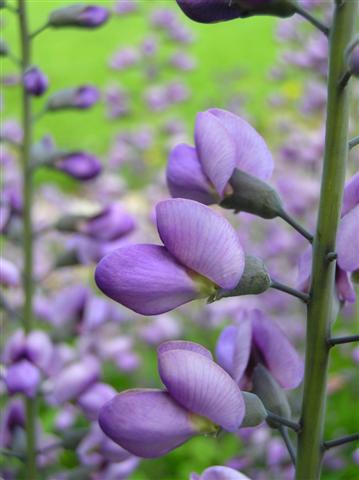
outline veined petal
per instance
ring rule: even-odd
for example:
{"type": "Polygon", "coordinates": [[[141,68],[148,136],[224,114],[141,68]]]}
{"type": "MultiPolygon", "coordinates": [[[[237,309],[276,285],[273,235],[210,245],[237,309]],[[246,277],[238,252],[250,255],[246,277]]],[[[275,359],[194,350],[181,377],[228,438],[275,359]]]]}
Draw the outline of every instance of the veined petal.
{"type": "Polygon", "coordinates": [[[346,185],[344,191],[343,201],[342,212],[341,211],[342,216],[346,215],[347,213],[359,204],[359,170],[349,181],[346,185]]]}
{"type": "Polygon", "coordinates": [[[195,127],[195,144],[199,159],[204,172],[215,187],[219,195],[223,195],[227,184],[233,172],[236,162],[236,145],[234,140],[228,131],[215,116],[208,112],[202,112],[197,115],[195,127]]]}
{"type": "Polygon", "coordinates": [[[213,466],[208,468],[204,471],[200,477],[200,480],[251,480],[247,476],[229,467],[223,466],[213,466]]]}
{"type": "Polygon", "coordinates": [[[198,158],[195,148],[185,144],[180,144],[175,147],[170,154],[166,172],[167,180],[167,184],[172,197],[177,198],[186,198],[195,200],[206,205],[216,203],[217,199],[213,188],[204,173],[198,158]]]}
{"type": "Polygon", "coordinates": [[[272,174],[274,165],[272,155],[266,143],[261,135],[248,123],[240,117],[230,112],[220,109],[210,109],[209,113],[216,117],[229,133],[235,142],[236,149],[235,166],[244,171],[263,180],[269,179],[272,174]]]}
{"type": "Polygon", "coordinates": [[[340,268],[348,272],[351,272],[359,269],[359,204],[345,215],[341,219],[337,236],[337,242],[338,264],[340,268]]]}
{"type": "Polygon", "coordinates": [[[230,289],[235,287],[238,283],[244,270],[245,260],[244,253],[237,234],[229,222],[209,208],[197,202],[185,199],[170,199],[159,203],[156,208],[157,225],[160,237],[169,252],[188,268],[206,277],[223,288],[230,289]]]}
{"type": "Polygon", "coordinates": [[[176,350],[172,349],[159,354],[158,359],[159,374],[170,395],[181,405],[190,411],[202,416],[206,417],[216,424],[229,431],[235,431],[240,427],[245,411],[244,401],[240,389],[228,373],[213,361],[202,354],[187,350],[176,350]]]}
{"type": "Polygon", "coordinates": [[[266,367],[281,386],[286,389],[291,389],[295,388],[301,383],[304,373],[304,365],[303,361],[280,328],[271,320],[265,316],[261,311],[257,310],[252,320],[253,334],[253,340],[255,345],[258,349],[264,359],[266,367]]]}
{"type": "Polygon", "coordinates": [[[159,356],[167,351],[174,350],[179,350],[192,351],[200,354],[210,359],[213,359],[211,352],[201,345],[195,342],[178,340],[168,341],[163,343],[158,347],[157,352],[159,356]]]}
{"type": "Polygon", "coordinates": [[[117,395],[102,407],[99,414],[99,424],[105,434],[132,454],[146,458],[152,458],[164,455],[188,440],[197,433],[195,426],[191,423],[190,414],[170,397],[169,393],[160,390],[142,389],[124,391],[117,395]]]}
{"type": "Polygon", "coordinates": [[[216,347],[216,355],[218,362],[232,377],[237,383],[239,383],[248,364],[251,350],[252,332],[251,322],[249,318],[245,318],[236,326],[232,325],[225,328],[222,332],[218,340],[216,347]]]}
{"type": "Polygon", "coordinates": [[[96,269],[95,278],[97,285],[107,296],[140,314],[147,315],[154,315],[169,311],[200,296],[196,285],[185,269],[163,246],[145,244],[122,247],[108,254],[101,260],[96,269]]]}

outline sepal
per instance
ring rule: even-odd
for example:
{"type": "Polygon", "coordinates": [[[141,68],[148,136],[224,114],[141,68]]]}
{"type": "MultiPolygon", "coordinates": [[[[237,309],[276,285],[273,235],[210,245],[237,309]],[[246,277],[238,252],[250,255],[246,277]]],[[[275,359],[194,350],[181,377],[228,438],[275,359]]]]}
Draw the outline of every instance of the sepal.
{"type": "Polygon", "coordinates": [[[258,396],[252,393],[248,392],[242,392],[243,397],[245,404],[245,415],[240,428],[247,427],[253,427],[258,425],[262,423],[266,419],[268,415],[266,410],[262,402],[258,396]]]}

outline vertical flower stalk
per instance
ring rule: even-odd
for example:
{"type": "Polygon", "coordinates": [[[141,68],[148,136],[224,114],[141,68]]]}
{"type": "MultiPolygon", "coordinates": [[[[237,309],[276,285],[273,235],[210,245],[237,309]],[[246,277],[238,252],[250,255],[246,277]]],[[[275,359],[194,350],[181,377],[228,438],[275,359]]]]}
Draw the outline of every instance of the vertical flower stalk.
{"type": "MultiPolygon", "coordinates": [[[[22,125],[24,134],[22,148],[23,192],[24,203],[23,218],[23,251],[24,255],[23,264],[23,281],[24,299],[23,318],[24,328],[27,333],[31,332],[33,320],[33,256],[32,211],[33,181],[32,170],[30,164],[30,156],[32,140],[32,125],[31,96],[25,88],[25,83],[22,81],[22,125]]],[[[36,400],[33,398],[26,398],[26,422],[27,448],[26,459],[27,465],[26,474],[28,480],[35,480],[37,477],[36,458],[36,434],[35,430],[36,410],[36,400]]],[[[31,64],[31,43],[29,31],[26,4],[26,0],[18,0],[18,12],[20,39],[21,57],[21,70],[22,78],[24,78],[25,73],[31,64]]]]}
{"type": "Polygon", "coordinates": [[[345,59],[345,50],[352,38],[356,24],[358,5],[357,1],[343,0],[336,0],[334,17],[330,35],[330,48],[325,152],[322,179],[319,211],[314,244],[312,272],[311,298],[308,306],[307,325],[306,360],[303,403],[301,419],[302,429],[299,435],[297,459],[296,480],[319,479],[323,452],[323,431],[326,402],[326,382],[329,354],[329,341],[331,325],[336,316],[335,295],[335,262],[328,260],[328,253],[335,251],[336,238],[341,209],[348,151],[348,126],[350,94],[349,87],[342,87],[341,80],[346,70],[345,59]]]}

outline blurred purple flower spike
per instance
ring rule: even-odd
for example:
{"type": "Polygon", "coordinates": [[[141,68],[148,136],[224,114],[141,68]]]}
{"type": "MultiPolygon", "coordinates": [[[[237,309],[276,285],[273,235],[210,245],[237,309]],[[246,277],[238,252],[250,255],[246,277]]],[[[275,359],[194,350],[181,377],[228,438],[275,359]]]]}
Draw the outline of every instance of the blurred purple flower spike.
{"type": "Polygon", "coordinates": [[[229,188],[228,183],[233,173],[236,168],[262,180],[267,180],[271,176],[273,169],[273,161],[272,156],[264,140],[257,131],[244,120],[229,112],[219,109],[211,109],[197,115],[195,130],[195,148],[185,144],[177,145],[171,152],[167,168],[167,184],[172,196],[193,199],[207,204],[216,203],[225,195],[229,188]]]}
{"type": "Polygon", "coordinates": [[[34,96],[41,96],[47,90],[48,86],[48,78],[39,68],[35,67],[31,67],[25,72],[23,80],[25,88],[28,93],[34,96]]]}
{"type": "Polygon", "coordinates": [[[41,380],[41,375],[39,369],[28,360],[24,359],[10,366],[5,373],[5,384],[10,395],[20,393],[31,398],[35,396],[38,390],[41,380]]]}
{"type": "Polygon", "coordinates": [[[95,156],[90,154],[86,152],[79,151],[77,152],[72,152],[59,157],[55,162],[54,166],[59,170],[65,173],[78,180],[83,181],[91,180],[96,177],[101,173],[102,167],[100,162],[95,156]]]}
{"type": "Polygon", "coordinates": [[[211,353],[199,344],[185,341],[173,341],[162,344],[158,350],[159,373],[168,391],[142,389],[130,390],[120,393],[102,407],[99,416],[99,423],[105,434],[128,451],[140,457],[151,458],[164,455],[197,434],[215,432],[220,426],[231,431],[236,431],[240,426],[244,416],[244,402],[240,389],[228,374],[212,360],[211,353]]]}
{"type": "Polygon", "coordinates": [[[24,403],[21,399],[15,398],[9,401],[4,408],[0,417],[0,446],[3,448],[11,448],[14,436],[16,434],[16,430],[19,428],[23,429],[25,425],[25,414],[24,403]]]}
{"type": "Polygon", "coordinates": [[[98,89],[91,85],[84,85],[74,88],[67,88],[59,90],[54,93],[48,98],[47,105],[47,109],[50,111],[55,111],[67,109],[77,109],[84,110],[88,109],[98,102],[100,98],[100,93],[98,89]]]}
{"type": "Polygon", "coordinates": [[[138,10],[138,2],[135,0],[118,0],[113,8],[114,12],[119,15],[124,15],[130,13],[132,13],[138,10]]]}
{"type": "Polygon", "coordinates": [[[158,203],[156,212],[158,232],[165,246],[153,245],[133,245],[120,248],[104,257],[97,266],[95,280],[100,289],[112,299],[143,315],[153,315],[166,312],[195,299],[209,296],[217,285],[227,289],[234,288],[238,283],[244,270],[244,253],[236,233],[231,225],[224,218],[203,205],[194,201],[182,199],[172,199],[158,203]],[[203,254],[210,251],[210,255],[203,254]]]}
{"type": "Polygon", "coordinates": [[[190,476],[189,480],[250,480],[248,477],[234,469],[229,467],[223,466],[212,466],[203,471],[201,475],[193,473],[190,476]]]}
{"type": "Polygon", "coordinates": [[[8,260],[0,256],[0,285],[4,287],[18,287],[21,283],[21,279],[20,272],[14,264],[8,260]]]}

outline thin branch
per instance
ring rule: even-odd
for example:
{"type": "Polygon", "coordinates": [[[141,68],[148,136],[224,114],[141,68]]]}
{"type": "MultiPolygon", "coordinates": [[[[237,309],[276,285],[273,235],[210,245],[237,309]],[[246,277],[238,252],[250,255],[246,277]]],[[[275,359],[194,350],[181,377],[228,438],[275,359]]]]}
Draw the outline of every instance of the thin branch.
{"type": "Polygon", "coordinates": [[[323,447],[326,451],[327,450],[334,447],[342,445],[359,440],[359,432],[354,434],[339,438],[335,440],[328,441],[323,443],[323,447]]]}
{"type": "Polygon", "coordinates": [[[331,252],[327,254],[326,258],[328,262],[331,262],[336,260],[338,255],[337,254],[336,252],[331,252]]]}
{"type": "Polygon", "coordinates": [[[30,38],[33,39],[38,35],[48,28],[49,26],[48,22],[46,23],[30,34],[30,38]]]}
{"type": "Polygon", "coordinates": [[[353,138],[349,141],[349,148],[350,150],[354,148],[355,146],[359,145],[359,136],[357,136],[353,138]]]}
{"type": "Polygon", "coordinates": [[[271,281],[271,288],[287,293],[298,298],[304,302],[308,304],[310,300],[310,296],[307,294],[288,286],[279,282],[272,280],[271,281]]]}
{"type": "Polygon", "coordinates": [[[281,218],[290,225],[299,233],[311,243],[313,242],[313,235],[310,233],[303,227],[285,211],[283,210],[277,214],[281,218]]]}
{"type": "Polygon", "coordinates": [[[336,345],[349,343],[359,341],[359,335],[353,335],[351,336],[346,336],[334,338],[330,338],[328,341],[328,345],[331,347],[336,345]]]}
{"type": "Polygon", "coordinates": [[[288,434],[288,432],[286,428],[282,426],[278,428],[278,429],[286,446],[292,462],[294,466],[296,463],[296,453],[294,447],[288,434]]]}
{"type": "Polygon", "coordinates": [[[292,6],[294,6],[296,12],[304,18],[310,23],[323,33],[324,35],[329,36],[330,28],[325,25],[318,19],[315,17],[309,12],[301,7],[296,3],[292,6]]]}
{"type": "Polygon", "coordinates": [[[352,72],[349,70],[347,70],[343,75],[339,81],[339,88],[342,90],[347,86],[350,79],[352,75],[352,72]]]}
{"type": "Polygon", "coordinates": [[[269,420],[280,425],[287,427],[291,429],[296,432],[299,432],[301,428],[300,424],[291,420],[278,415],[272,412],[268,411],[267,410],[268,417],[267,415],[267,420],[269,420]]]}

